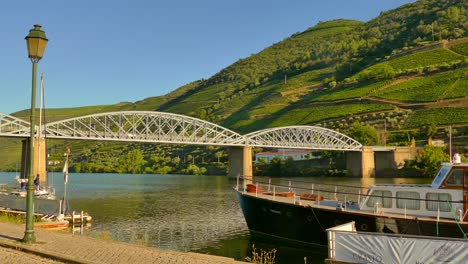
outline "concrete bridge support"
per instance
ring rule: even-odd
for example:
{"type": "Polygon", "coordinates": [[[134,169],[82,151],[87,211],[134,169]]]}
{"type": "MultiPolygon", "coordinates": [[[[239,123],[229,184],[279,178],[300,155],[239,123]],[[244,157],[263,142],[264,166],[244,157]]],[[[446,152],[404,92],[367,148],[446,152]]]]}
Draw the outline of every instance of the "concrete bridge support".
{"type": "Polygon", "coordinates": [[[402,147],[380,147],[364,146],[361,152],[347,152],[347,162],[346,166],[348,171],[348,175],[352,177],[359,177],[366,178],[378,176],[381,177],[391,177],[397,175],[397,170],[403,167],[406,160],[414,160],[418,152],[418,148],[412,146],[402,147]]]}
{"type": "MultiPolygon", "coordinates": [[[[229,147],[229,154],[228,177],[230,178],[237,178],[238,175],[242,176],[251,180],[252,176],[252,147],[245,146],[241,147],[229,147]]],[[[244,179],[245,184],[249,183],[249,180],[244,179]]]]}
{"type": "MultiPolygon", "coordinates": [[[[44,138],[39,139],[35,138],[34,145],[34,160],[33,171],[34,179],[39,173],[40,185],[42,186],[46,186],[47,174],[46,169],[47,171],[47,156],[45,140],[44,138]]],[[[22,149],[21,172],[21,178],[28,178],[29,168],[29,161],[28,163],[29,155],[29,139],[22,140],[22,149]]]]}
{"type": "Polygon", "coordinates": [[[349,176],[354,177],[358,177],[367,178],[375,176],[375,166],[374,151],[372,147],[364,146],[361,152],[356,151],[348,152],[347,151],[346,166],[349,176]]]}

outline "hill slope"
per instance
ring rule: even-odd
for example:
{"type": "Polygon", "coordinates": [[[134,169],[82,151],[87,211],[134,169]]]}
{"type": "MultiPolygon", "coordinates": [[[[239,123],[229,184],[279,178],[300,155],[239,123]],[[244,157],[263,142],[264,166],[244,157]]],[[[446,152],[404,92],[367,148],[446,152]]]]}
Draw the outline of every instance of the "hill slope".
{"type": "MultiPolygon", "coordinates": [[[[458,125],[458,135],[463,137],[468,121],[468,91],[467,78],[468,34],[467,1],[447,0],[421,0],[386,12],[366,23],[358,21],[340,19],[321,23],[289,37],[247,58],[241,59],[206,80],[194,81],[164,96],[152,97],[133,103],[121,103],[114,105],[61,109],[47,109],[46,117],[48,122],[94,113],[114,111],[145,110],[164,111],[188,115],[211,121],[243,133],[268,127],[292,125],[317,125],[339,130],[345,132],[353,122],[357,121],[371,125],[378,129],[406,135],[406,130],[419,129],[425,126],[458,125]]],[[[14,114],[27,120],[28,110],[14,114]]],[[[389,135],[389,141],[400,141],[401,137],[389,135]]]]}

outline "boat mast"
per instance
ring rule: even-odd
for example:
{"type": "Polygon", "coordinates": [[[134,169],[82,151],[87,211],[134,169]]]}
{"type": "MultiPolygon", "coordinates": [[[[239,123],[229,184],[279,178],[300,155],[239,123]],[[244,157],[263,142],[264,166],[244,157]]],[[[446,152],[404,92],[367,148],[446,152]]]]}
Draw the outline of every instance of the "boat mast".
{"type": "MultiPolygon", "coordinates": [[[[42,174],[41,167],[42,169],[42,162],[41,158],[47,159],[45,158],[47,157],[41,157],[41,147],[43,136],[42,126],[43,124],[43,115],[44,91],[44,75],[45,74],[41,73],[40,86],[40,96],[39,117],[39,127],[37,135],[38,156],[37,169],[38,170],[36,170],[38,174],[42,174]]],[[[47,180],[47,176],[45,171],[44,173],[44,184],[45,184],[47,180]]],[[[46,164],[44,164],[44,169],[46,166],[46,164]]],[[[44,162],[46,162],[45,159],[44,162]]]]}
{"type": "Polygon", "coordinates": [[[62,203],[62,210],[64,210],[60,213],[65,214],[67,208],[66,203],[67,184],[68,180],[68,165],[69,149],[68,149],[65,154],[66,158],[65,163],[63,168],[64,180],[64,191],[62,203]]]}

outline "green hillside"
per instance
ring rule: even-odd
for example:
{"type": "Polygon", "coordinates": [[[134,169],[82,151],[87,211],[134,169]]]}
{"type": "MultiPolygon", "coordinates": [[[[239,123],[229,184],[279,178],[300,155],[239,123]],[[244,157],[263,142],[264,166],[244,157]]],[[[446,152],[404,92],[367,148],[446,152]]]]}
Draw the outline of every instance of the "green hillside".
{"type": "MultiPolygon", "coordinates": [[[[47,122],[101,112],[138,110],[161,111],[189,115],[216,123],[242,133],[246,133],[268,127],[295,125],[316,125],[347,132],[353,122],[357,121],[389,134],[387,144],[407,144],[407,138],[393,135],[411,135],[422,141],[428,135],[423,131],[430,126],[439,127],[441,132],[446,126],[453,125],[457,127],[457,137],[465,143],[468,130],[468,87],[467,83],[468,45],[468,5],[466,1],[450,0],[421,0],[383,13],[367,22],[342,19],[318,23],[302,32],[296,33],[249,57],[241,59],[221,70],[209,79],[194,81],[164,96],[152,97],[134,103],[126,102],[113,105],[60,109],[46,109],[47,122]]],[[[133,148],[115,148],[113,160],[117,159],[119,154],[126,153],[133,148]]],[[[91,150],[90,143],[80,143],[77,152],[85,148],[91,150]]],[[[27,120],[28,110],[13,114],[27,120]]],[[[4,152],[0,154],[0,168],[6,166],[1,161],[9,154],[4,152]]],[[[97,148],[93,148],[96,153],[101,151],[97,148]]]]}

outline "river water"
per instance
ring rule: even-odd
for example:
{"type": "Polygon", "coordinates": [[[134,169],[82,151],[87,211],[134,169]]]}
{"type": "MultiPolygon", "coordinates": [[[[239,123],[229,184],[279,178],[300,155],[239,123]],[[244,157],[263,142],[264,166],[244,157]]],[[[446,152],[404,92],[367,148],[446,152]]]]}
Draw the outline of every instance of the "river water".
{"type": "MultiPolygon", "coordinates": [[[[286,244],[282,241],[250,235],[237,199],[234,189],[236,181],[228,180],[226,176],[161,175],[99,174],[86,174],[72,173],[69,177],[67,195],[70,205],[74,210],[87,212],[93,217],[92,226],[86,229],[83,234],[103,239],[110,239],[152,247],[182,251],[189,251],[229,257],[241,260],[252,256],[252,247],[266,251],[276,249],[276,263],[304,263],[305,256],[308,263],[322,263],[327,256],[327,248],[319,245],[302,246],[286,244]]],[[[292,178],[297,180],[360,186],[363,182],[358,178],[292,178]]],[[[382,178],[364,182],[365,186],[376,182],[381,183],[428,183],[428,179],[396,179],[382,178]]],[[[56,190],[58,199],[63,196],[63,175],[59,173],[49,173],[49,180],[56,190]]],[[[0,173],[0,182],[14,186],[14,173],[0,173]]],[[[289,179],[274,179],[285,184],[289,179]]]]}

